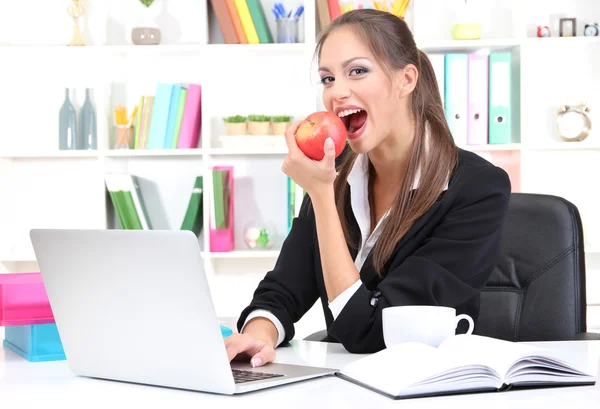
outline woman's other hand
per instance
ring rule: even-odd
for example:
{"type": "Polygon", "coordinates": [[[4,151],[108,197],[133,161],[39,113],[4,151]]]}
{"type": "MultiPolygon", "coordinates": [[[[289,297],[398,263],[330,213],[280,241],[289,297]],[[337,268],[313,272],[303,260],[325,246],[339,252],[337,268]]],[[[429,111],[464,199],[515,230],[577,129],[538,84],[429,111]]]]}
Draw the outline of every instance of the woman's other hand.
{"type": "Polygon", "coordinates": [[[313,198],[319,196],[323,192],[330,191],[336,178],[335,159],[335,149],[333,141],[329,137],[324,144],[324,158],[320,161],[314,160],[305,155],[303,151],[298,146],[295,138],[295,134],[302,121],[296,121],[287,128],[285,135],[288,152],[282,165],[282,171],[299,185],[313,198]]]}
{"type": "Polygon", "coordinates": [[[250,360],[252,367],[257,367],[273,361],[275,358],[275,347],[277,343],[278,335],[277,329],[271,321],[262,317],[257,317],[250,320],[244,327],[241,334],[235,333],[231,335],[224,340],[228,356],[230,362],[235,359],[242,360],[250,360]]]}

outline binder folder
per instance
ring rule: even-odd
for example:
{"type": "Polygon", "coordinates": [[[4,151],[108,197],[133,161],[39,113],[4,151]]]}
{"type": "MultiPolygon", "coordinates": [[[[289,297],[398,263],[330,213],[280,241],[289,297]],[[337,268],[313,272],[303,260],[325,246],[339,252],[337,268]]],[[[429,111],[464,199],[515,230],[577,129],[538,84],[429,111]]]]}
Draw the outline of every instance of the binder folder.
{"type": "Polygon", "coordinates": [[[467,120],[468,88],[468,54],[464,53],[453,53],[445,55],[445,113],[448,124],[453,137],[457,145],[467,145],[468,124],[467,120]]]}
{"type": "Polygon", "coordinates": [[[234,191],[233,170],[233,166],[215,166],[211,168],[213,173],[212,182],[212,199],[210,211],[209,226],[209,239],[210,251],[215,252],[225,252],[234,250],[234,191]]]}
{"type": "Polygon", "coordinates": [[[489,144],[502,144],[511,143],[512,121],[511,105],[512,101],[512,77],[511,73],[512,57],[511,52],[496,52],[490,54],[489,59],[489,144]]]}
{"type": "Polygon", "coordinates": [[[469,54],[468,59],[468,126],[467,143],[470,145],[485,145],[488,141],[488,55],[478,54],[469,54]]]}
{"type": "Polygon", "coordinates": [[[436,78],[438,86],[441,99],[442,106],[445,107],[445,71],[445,54],[428,54],[428,58],[429,58],[433,68],[436,78]]]}

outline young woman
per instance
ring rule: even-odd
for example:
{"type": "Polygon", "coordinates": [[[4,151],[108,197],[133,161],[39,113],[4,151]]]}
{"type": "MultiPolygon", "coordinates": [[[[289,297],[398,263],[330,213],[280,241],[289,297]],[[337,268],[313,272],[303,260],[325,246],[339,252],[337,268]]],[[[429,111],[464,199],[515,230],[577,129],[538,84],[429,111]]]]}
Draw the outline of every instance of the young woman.
{"type": "Polygon", "coordinates": [[[330,24],[320,36],[316,50],[325,106],[344,120],[348,129],[348,145],[337,167],[331,140],[325,141],[325,158],[318,163],[305,156],[295,143],[294,133],[299,123],[292,125],[286,135],[289,151],[281,169],[308,192],[275,266],[260,283],[249,306],[243,310],[238,322],[239,333],[225,339],[229,358],[251,359],[252,366],[260,366],[275,359],[275,347],[294,338],[294,325],[320,298],[323,306],[329,341],[342,343],[349,352],[368,353],[383,350],[382,311],[385,307],[401,305],[440,305],[453,307],[477,321],[480,293],[497,262],[502,226],[512,187],[506,172],[472,153],[457,148],[447,124],[433,68],[425,53],[418,49],[405,22],[392,14],[371,9],[346,12],[330,24]]]}

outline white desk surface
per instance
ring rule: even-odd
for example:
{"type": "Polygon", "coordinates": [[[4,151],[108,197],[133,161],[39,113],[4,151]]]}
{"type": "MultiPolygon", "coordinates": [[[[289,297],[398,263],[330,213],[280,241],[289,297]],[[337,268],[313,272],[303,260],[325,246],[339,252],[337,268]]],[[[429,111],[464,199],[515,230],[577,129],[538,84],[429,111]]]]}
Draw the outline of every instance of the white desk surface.
{"type": "MultiPolygon", "coordinates": [[[[313,409],[322,408],[385,408],[389,407],[424,408],[454,407],[464,409],[525,408],[529,409],[576,408],[600,408],[600,385],[554,388],[421,398],[396,401],[333,376],[305,381],[240,395],[228,396],[117,382],[76,377],[69,370],[66,361],[31,363],[0,346],[0,407],[9,409],[24,408],[76,408],[99,407],[108,409],[125,408],[231,408],[252,408],[256,407],[313,409]]],[[[341,345],[335,344],[293,340],[291,345],[277,349],[277,361],[281,362],[338,368],[362,356],[347,353],[341,345]]],[[[600,341],[574,341],[554,343],[558,348],[567,348],[571,351],[588,352],[590,368],[598,369],[600,353],[600,341]]]]}

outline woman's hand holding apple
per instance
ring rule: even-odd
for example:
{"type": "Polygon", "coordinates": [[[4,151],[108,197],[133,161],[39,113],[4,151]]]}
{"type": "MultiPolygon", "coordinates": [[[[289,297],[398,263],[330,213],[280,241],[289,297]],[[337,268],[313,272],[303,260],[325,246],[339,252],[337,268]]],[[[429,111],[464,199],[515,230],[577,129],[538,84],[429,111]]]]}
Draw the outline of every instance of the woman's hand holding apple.
{"type": "Polygon", "coordinates": [[[308,193],[311,198],[315,198],[331,192],[336,176],[335,159],[343,151],[346,141],[346,129],[344,124],[335,114],[327,112],[318,112],[310,115],[304,120],[295,122],[287,129],[285,134],[288,152],[281,169],[308,193]]]}
{"type": "Polygon", "coordinates": [[[295,132],[303,122],[299,121],[292,124],[287,130],[285,135],[288,148],[288,153],[282,165],[282,170],[286,174],[305,190],[311,198],[321,196],[332,188],[336,177],[335,160],[335,149],[333,141],[330,138],[326,140],[323,146],[324,154],[323,158],[319,161],[310,158],[301,150],[296,141],[295,132]]]}

